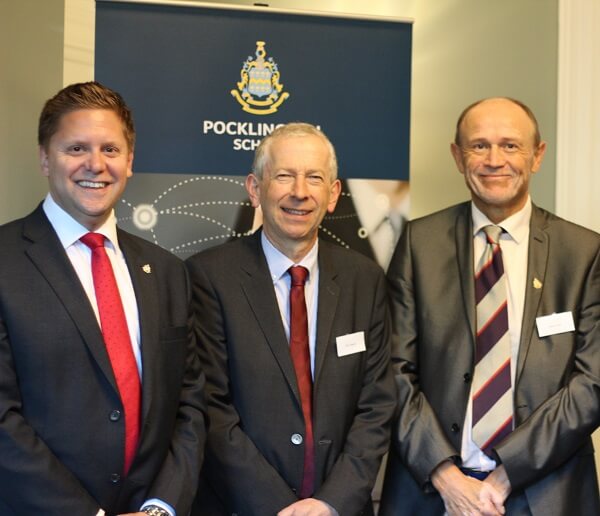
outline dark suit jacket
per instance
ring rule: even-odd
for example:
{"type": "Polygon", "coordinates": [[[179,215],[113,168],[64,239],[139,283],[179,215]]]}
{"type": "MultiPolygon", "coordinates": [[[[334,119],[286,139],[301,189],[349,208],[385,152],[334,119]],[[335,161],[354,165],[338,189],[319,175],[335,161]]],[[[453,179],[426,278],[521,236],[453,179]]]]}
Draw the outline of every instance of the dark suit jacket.
{"type": "Polygon", "coordinates": [[[156,246],[119,230],[118,237],[128,265],[139,308],[143,370],[141,435],[139,449],[127,478],[119,478],[123,468],[124,423],[120,398],[96,317],[80,282],[58,238],[40,206],[29,216],[0,227],[0,512],[3,516],[54,515],[95,515],[100,506],[110,514],[137,511],[146,498],[157,497],[172,505],[180,516],[185,516],[190,508],[202,458],[205,433],[202,390],[204,381],[195,352],[189,306],[189,286],[185,268],[179,260],[156,246]],[[147,264],[151,269],[149,273],[141,268],[147,264]]]}
{"type": "MultiPolygon", "coordinates": [[[[197,315],[197,336],[207,376],[207,396],[210,425],[205,466],[194,515],[222,515],[226,514],[270,516],[297,500],[303,469],[303,446],[294,444],[291,439],[293,434],[304,434],[304,423],[295,375],[273,285],[262,249],[259,233],[203,252],[188,260],[197,315]]],[[[344,516],[371,512],[369,497],[381,459],[389,442],[389,426],[396,402],[389,362],[389,318],[385,281],[381,270],[369,260],[352,251],[320,241],[318,258],[320,270],[316,352],[313,404],[313,423],[316,454],[316,477],[315,496],[332,505],[344,516]],[[364,330],[366,352],[337,357],[336,337],[364,330]]]]}
{"type": "MultiPolygon", "coordinates": [[[[600,513],[591,434],[600,424],[600,236],[534,206],[530,226],[529,252],[525,301],[514,391],[515,429],[496,449],[515,491],[524,490],[532,515],[595,515],[600,513]],[[537,316],[572,311],[576,331],[540,338],[535,327],[537,316]]],[[[384,486],[382,515],[443,514],[443,504],[437,492],[426,494],[430,472],[445,458],[460,455],[462,431],[473,370],[475,319],[472,224],[470,203],[464,203],[408,224],[396,251],[388,275],[394,305],[393,356],[401,413],[393,434],[393,445],[384,486]]]]}

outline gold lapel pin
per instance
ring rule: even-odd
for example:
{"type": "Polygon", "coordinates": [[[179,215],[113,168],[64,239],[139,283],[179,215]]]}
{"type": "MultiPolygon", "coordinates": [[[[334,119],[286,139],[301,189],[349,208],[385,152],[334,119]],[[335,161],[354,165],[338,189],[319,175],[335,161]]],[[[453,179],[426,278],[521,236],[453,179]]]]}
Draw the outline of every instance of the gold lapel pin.
{"type": "Polygon", "coordinates": [[[533,280],[533,286],[535,289],[539,289],[542,288],[542,283],[539,279],[535,278],[533,280]]]}
{"type": "Polygon", "coordinates": [[[146,264],[142,266],[142,270],[147,274],[151,274],[152,270],[150,264],[146,264]]]}

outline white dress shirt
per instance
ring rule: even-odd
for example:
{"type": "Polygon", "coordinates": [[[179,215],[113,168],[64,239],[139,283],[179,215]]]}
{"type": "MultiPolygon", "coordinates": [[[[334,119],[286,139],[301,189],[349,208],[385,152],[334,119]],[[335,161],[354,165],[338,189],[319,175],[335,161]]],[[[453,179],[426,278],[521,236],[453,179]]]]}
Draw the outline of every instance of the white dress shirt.
{"type": "MultiPolygon", "coordinates": [[[[500,238],[500,247],[502,251],[503,266],[507,281],[507,303],[510,341],[511,345],[511,381],[514,389],[516,369],[521,331],[525,297],[527,272],[530,223],[532,208],[531,200],[529,197],[524,207],[518,212],[496,225],[501,226],[504,230],[500,238]]],[[[496,466],[496,462],[483,453],[472,439],[472,390],[469,397],[463,428],[461,451],[461,456],[464,467],[484,471],[492,471],[496,466]]],[[[474,265],[475,270],[486,245],[486,238],[481,228],[493,224],[472,202],[474,265]]]]}
{"type": "MultiPolygon", "coordinates": [[[[100,319],[93,281],[91,265],[91,249],[80,241],[81,237],[90,231],[74,219],[57,204],[49,193],[43,203],[44,211],[62,244],[77,274],[91,304],[100,326],[100,319]]],[[[105,248],[111,263],[121,298],[127,322],[132,347],[140,376],[142,367],[140,345],[139,316],[135,294],[124,256],[118,245],[115,216],[113,211],[104,224],[95,231],[106,237],[105,248]]]]}
{"type": "Polygon", "coordinates": [[[304,258],[300,262],[295,263],[273,246],[263,231],[261,235],[262,248],[265,255],[273,283],[285,332],[289,344],[290,326],[289,322],[290,316],[290,299],[291,277],[287,271],[292,266],[299,265],[307,268],[309,273],[304,287],[308,321],[309,344],[311,363],[311,370],[314,380],[314,372],[316,337],[316,324],[317,318],[319,273],[318,262],[318,239],[304,258]]]}

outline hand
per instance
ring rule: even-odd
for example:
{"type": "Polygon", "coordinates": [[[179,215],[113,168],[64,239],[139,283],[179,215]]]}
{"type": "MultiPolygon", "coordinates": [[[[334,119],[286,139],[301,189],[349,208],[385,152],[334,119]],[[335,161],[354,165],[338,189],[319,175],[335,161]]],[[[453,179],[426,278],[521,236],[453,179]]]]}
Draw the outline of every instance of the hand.
{"type": "Polygon", "coordinates": [[[452,462],[443,462],[434,471],[431,476],[432,483],[442,498],[447,512],[449,516],[481,515],[486,516],[502,516],[505,511],[503,504],[505,499],[496,490],[491,483],[486,483],[464,475],[452,462]]]}
{"type": "Polygon", "coordinates": [[[312,498],[308,498],[296,502],[281,510],[277,516],[339,516],[335,509],[325,502],[312,498]]]}
{"type": "Polygon", "coordinates": [[[507,499],[510,494],[512,489],[505,467],[503,465],[499,465],[483,482],[489,484],[502,496],[503,502],[507,499]]]}

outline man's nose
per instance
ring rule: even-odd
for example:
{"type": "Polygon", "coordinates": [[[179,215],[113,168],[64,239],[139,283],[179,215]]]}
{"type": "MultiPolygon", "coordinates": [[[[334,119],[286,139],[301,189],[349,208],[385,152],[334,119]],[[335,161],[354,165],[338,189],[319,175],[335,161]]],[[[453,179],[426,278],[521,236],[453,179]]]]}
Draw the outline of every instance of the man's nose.
{"type": "Polygon", "coordinates": [[[96,173],[101,173],[104,169],[104,156],[100,150],[91,150],[88,155],[87,160],[86,166],[87,170],[96,173]]]}
{"type": "Polygon", "coordinates": [[[307,198],[307,182],[306,178],[304,174],[297,174],[293,182],[293,188],[292,192],[295,197],[300,198],[307,198]]]}
{"type": "Polygon", "coordinates": [[[499,145],[494,144],[490,146],[490,147],[488,152],[486,156],[486,163],[491,167],[495,168],[502,167],[505,163],[505,157],[504,153],[499,145]]]}

